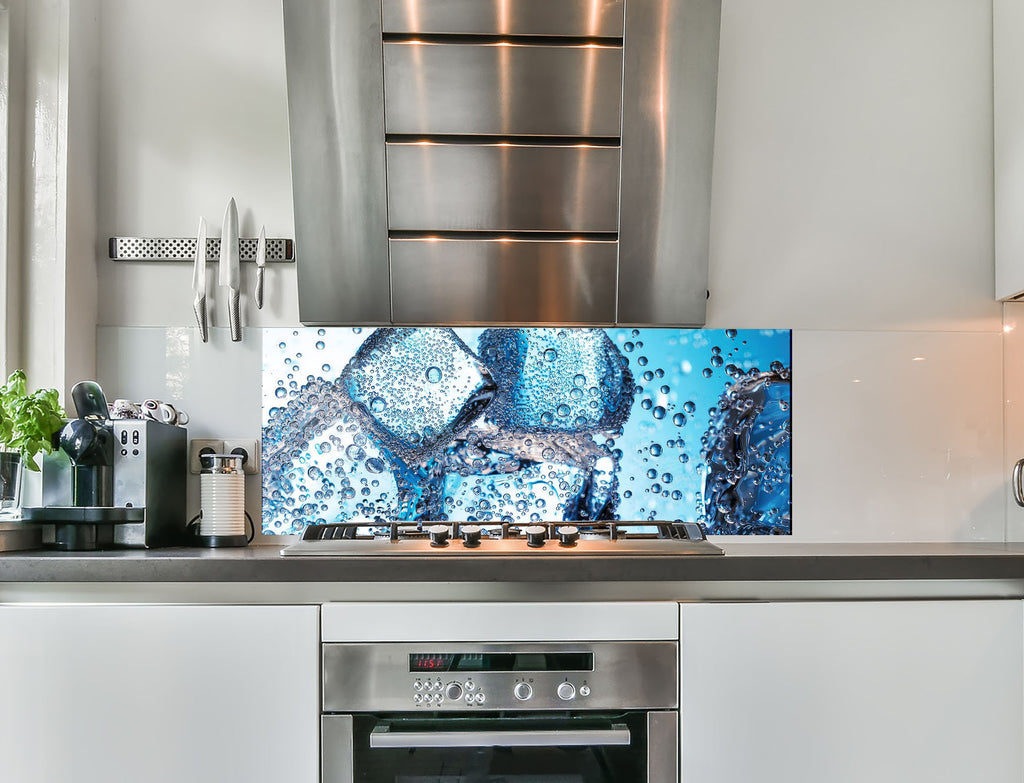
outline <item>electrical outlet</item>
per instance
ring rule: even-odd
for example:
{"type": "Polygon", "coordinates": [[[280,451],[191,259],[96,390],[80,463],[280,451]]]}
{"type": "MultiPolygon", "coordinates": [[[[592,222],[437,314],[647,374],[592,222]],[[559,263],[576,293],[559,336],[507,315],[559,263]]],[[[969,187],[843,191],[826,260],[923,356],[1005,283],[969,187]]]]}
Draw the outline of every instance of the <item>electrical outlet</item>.
{"type": "Polygon", "coordinates": [[[189,471],[193,474],[200,474],[201,468],[200,455],[204,453],[224,453],[224,441],[216,439],[201,439],[197,438],[191,440],[189,446],[189,471]]]}
{"type": "Polygon", "coordinates": [[[226,438],[223,442],[224,454],[241,454],[243,458],[243,470],[245,474],[258,474],[261,468],[260,461],[260,440],[254,439],[226,438]]]}

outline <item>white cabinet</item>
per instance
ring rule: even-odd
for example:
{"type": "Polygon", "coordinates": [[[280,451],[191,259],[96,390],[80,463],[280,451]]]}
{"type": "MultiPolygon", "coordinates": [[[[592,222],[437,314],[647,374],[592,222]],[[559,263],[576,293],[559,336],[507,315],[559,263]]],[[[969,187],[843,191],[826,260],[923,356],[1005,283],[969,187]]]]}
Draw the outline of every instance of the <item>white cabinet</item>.
{"type": "Polygon", "coordinates": [[[1022,776],[1022,670],[1024,666],[1024,618],[1020,601],[914,601],[910,602],[683,605],[681,611],[682,783],[906,783],[910,781],[1020,783],[1022,776]]]}
{"type": "Polygon", "coordinates": [[[150,783],[220,783],[239,780],[248,783],[315,783],[318,779],[318,647],[318,607],[295,606],[182,606],[66,605],[62,606],[0,606],[0,778],[7,783],[110,783],[117,780],[150,783]]]}

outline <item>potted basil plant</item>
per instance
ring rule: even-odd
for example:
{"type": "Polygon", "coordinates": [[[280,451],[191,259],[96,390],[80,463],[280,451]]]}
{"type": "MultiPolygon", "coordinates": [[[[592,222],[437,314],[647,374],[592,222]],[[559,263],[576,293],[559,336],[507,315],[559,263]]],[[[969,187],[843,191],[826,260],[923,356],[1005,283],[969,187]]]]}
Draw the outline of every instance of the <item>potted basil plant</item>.
{"type": "Polygon", "coordinates": [[[14,371],[0,390],[0,515],[16,516],[20,514],[21,477],[25,467],[34,472],[41,470],[35,459],[38,453],[52,453],[54,435],[60,431],[64,423],[64,412],[58,401],[58,392],[54,389],[42,389],[28,393],[26,374],[20,369],[14,371]]]}

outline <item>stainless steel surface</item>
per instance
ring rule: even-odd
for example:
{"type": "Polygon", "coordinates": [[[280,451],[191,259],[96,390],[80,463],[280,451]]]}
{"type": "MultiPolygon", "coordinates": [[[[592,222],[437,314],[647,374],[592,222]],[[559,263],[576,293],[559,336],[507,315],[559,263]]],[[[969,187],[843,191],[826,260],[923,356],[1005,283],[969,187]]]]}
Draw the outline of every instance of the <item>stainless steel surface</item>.
{"type": "Polygon", "coordinates": [[[296,236],[301,258],[297,271],[300,318],[304,324],[389,323],[391,319],[385,179],[383,70],[380,7],[378,3],[347,0],[283,0],[289,121],[296,236]]]}
{"type": "Polygon", "coordinates": [[[258,310],[263,308],[264,282],[266,258],[266,238],[265,227],[261,226],[260,233],[257,242],[257,247],[255,260],[256,268],[256,280],[254,294],[254,302],[258,310]]]}
{"type": "Polygon", "coordinates": [[[382,0],[384,32],[403,33],[440,33],[609,37],[622,37],[622,0],[517,0],[513,3],[503,0],[382,0]]]}
{"type": "Polygon", "coordinates": [[[298,273],[300,319],[306,324],[463,323],[467,322],[697,324],[704,323],[720,0],[632,0],[628,2],[520,0],[386,0],[383,6],[339,0],[284,0],[296,232],[303,257],[298,273]],[[587,286],[560,287],[554,299],[541,281],[495,289],[487,262],[461,271],[485,270],[464,294],[446,293],[443,279],[410,312],[406,307],[427,274],[398,270],[386,241],[458,231],[589,234],[619,242],[616,312],[609,316],[586,300],[587,286]],[[463,305],[460,297],[486,290],[486,302],[463,305]],[[503,310],[514,314],[494,317],[480,311],[503,310]]]}
{"type": "Polygon", "coordinates": [[[440,43],[436,42],[384,42],[385,112],[386,132],[400,134],[454,134],[619,137],[622,69],[622,50],[619,46],[587,45],[526,45],[514,43],[440,43]]]}
{"type": "Polygon", "coordinates": [[[629,729],[625,725],[617,724],[608,729],[570,729],[547,731],[430,731],[426,732],[392,731],[387,724],[376,726],[371,732],[368,743],[371,748],[394,748],[515,747],[555,747],[629,745],[631,741],[629,729]]]}
{"type": "Polygon", "coordinates": [[[674,711],[648,712],[647,736],[648,742],[647,771],[647,783],[679,783],[679,713],[674,711]]]}
{"type": "Polygon", "coordinates": [[[17,521],[8,521],[0,520],[0,552],[8,552],[38,549],[42,547],[42,534],[40,526],[17,521]]]}
{"type": "Polygon", "coordinates": [[[201,454],[200,459],[201,467],[200,474],[225,474],[240,475],[244,472],[242,467],[243,459],[241,455],[233,454],[201,454]]]}
{"type": "Polygon", "coordinates": [[[226,208],[223,222],[219,266],[219,282],[222,287],[228,288],[228,310],[231,341],[241,341],[241,331],[239,305],[240,301],[240,281],[238,229],[238,218],[235,200],[231,197],[226,208]]]}
{"type": "MultiPolygon", "coordinates": [[[[194,261],[197,249],[197,238],[110,237],[108,251],[110,260],[127,262],[136,261],[152,261],[171,262],[194,261]]],[[[266,259],[267,263],[294,263],[294,249],[292,240],[284,238],[267,238],[266,259]]],[[[255,261],[258,244],[258,238],[239,238],[240,263],[255,261]]],[[[219,262],[221,238],[207,236],[205,260],[209,262],[219,262]]]]}
{"type": "MultiPolygon", "coordinates": [[[[523,653],[594,652],[594,671],[530,671],[534,693],[529,704],[530,711],[565,711],[567,703],[556,696],[556,688],[561,682],[587,683],[592,693],[573,702],[573,709],[600,710],[625,709],[673,709],[677,707],[678,658],[676,642],[639,642],[519,643],[503,645],[498,643],[349,644],[322,644],[323,708],[325,712],[394,712],[414,710],[415,682],[429,679],[443,682],[473,680],[475,691],[487,695],[483,708],[489,710],[522,710],[525,706],[514,695],[515,683],[526,675],[525,671],[452,672],[437,674],[409,672],[409,656],[418,653],[523,653]]],[[[483,707],[460,700],[432,703],[431,711],[465,713],[479,712],[483,707]]]]}
{"type": "Polygon", "coordinates": [[[484,144],[389,143],[387,147],[387,177],[389,197],[389,228],[395,230],[442,231],[449,230],[516,231],[616,232],[618,225],[619,150],[615,147],[484,144]]]}
{"type": "Polygon", "coordinates": [[[204,217],[200,217],[199,225],[196,242],[196,250],[194,259],[192,287],[194,292],[193,308],[202,342],[208,342],[208,318],[206,302],[207,298],[206,289],[207,283],[206,279],[207,225],[204,217]]]}
{"type": "Polygon", "coordinates": [[[612,241],[528,240],[392,239],[390,243],[393,274],[393,305],[395,322],[408,324],[436,322],[438,312],[445,312],[447,322],[536,323],[614,323],[617,246],[612,241]]]}
{"type": "Polygon", "coordinates": [[[712,163],[717,89],[717,71],[721,0],[628,0],[625,10],[622,151],[622,182],[619,239],[619,323],[699,325],[705,322],[712,163]]]}
{"type": "Polygon", "coordinates": [[[354,783],[354,773],[352,758],[354,748],[353,733],[353,718],[349,715],[321,715],[321,769],[323,783],[354,783]]]}
{"type": "Polygon", "coordinates": [[[343,539],[312,541],[300,540],[281,549],[280,554],[287,557],[433,557],[453,559],[464,558],[509,557],[564,558],[589,557],[609,557],[722,556],[723,550],[708,541],[692,541],[677,539],[623,539],[615,541],[582,539],[572,548],[559,546],[557,541],[550,541],[541,547],[528,547],[524,539],[483,539],[478,547],[467,547],[456,541],[444,547],[432,547],[428,539],[402,539],[393,542],[386,538],[372,540],[359,540],[343,539]]]}

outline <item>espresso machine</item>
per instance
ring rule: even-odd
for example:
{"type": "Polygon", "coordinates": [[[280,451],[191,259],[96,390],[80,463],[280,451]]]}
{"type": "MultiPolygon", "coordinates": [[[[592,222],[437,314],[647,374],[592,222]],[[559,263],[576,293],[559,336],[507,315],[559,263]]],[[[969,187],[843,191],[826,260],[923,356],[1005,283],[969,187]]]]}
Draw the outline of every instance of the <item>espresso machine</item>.
{"type": "Polygon", "coordinates": [[[118,547],[156,547],[183,544],[186,517],[187,432],[185,428],[149,419],[111,419],[105,397],[97,383],[83,380],[71,390],[77,418],[69,420],[59,434],[59,447],[42,461],[42,506],[22,509],[23,520],[43,524],[43,542],[63,550],[89,550],[118,547]]]}

